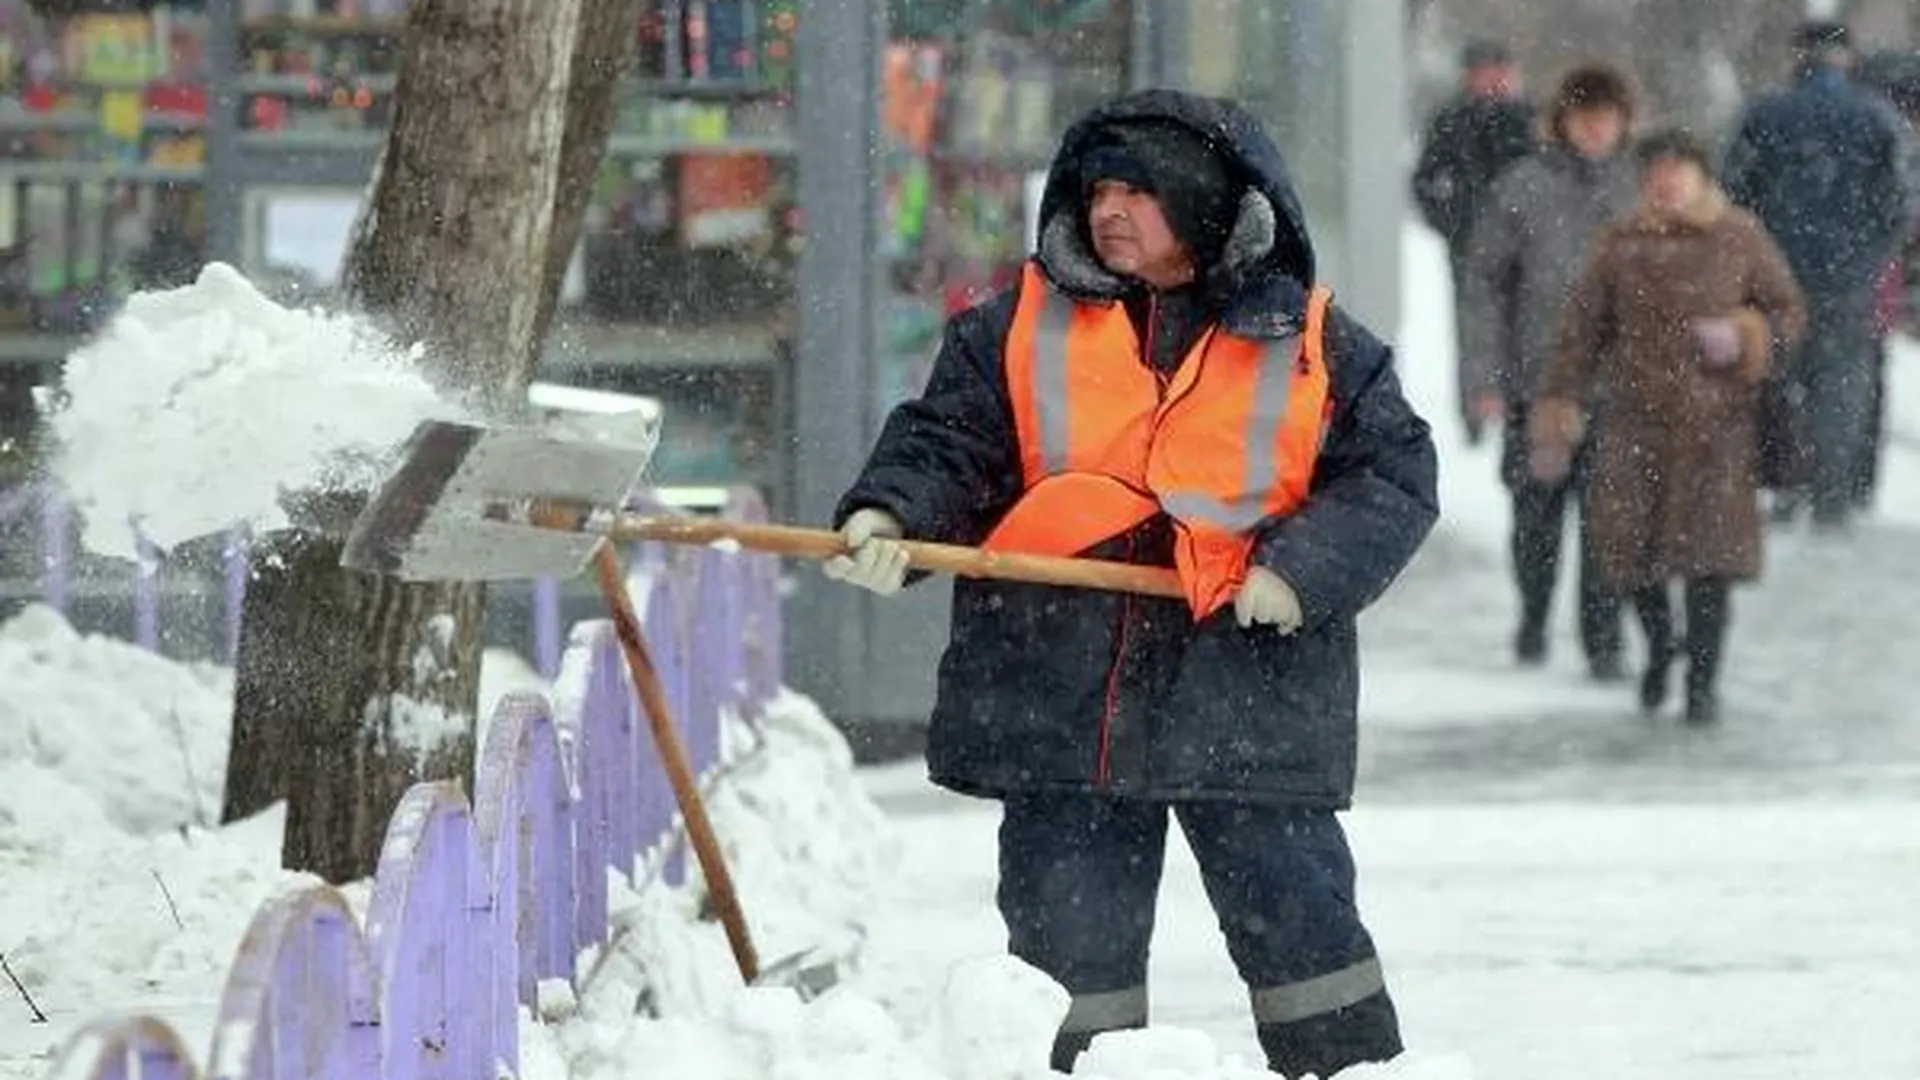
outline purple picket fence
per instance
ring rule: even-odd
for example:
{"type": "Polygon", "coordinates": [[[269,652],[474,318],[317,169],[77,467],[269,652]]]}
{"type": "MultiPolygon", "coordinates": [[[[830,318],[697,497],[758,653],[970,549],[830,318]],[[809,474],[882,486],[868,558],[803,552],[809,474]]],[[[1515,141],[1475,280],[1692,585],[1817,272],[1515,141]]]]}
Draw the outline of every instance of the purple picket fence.
{"type": "MultiPolygon", "coordinates": [[[[66,496],[56,484],[39,483],[0,493],[0,526],[30,527],[38,516],[34,552],[37,599],[64,615],[69,613],[74,603],[74,583],[81,572],[73,527],[73,511],[66,496]]],[[[130,638],[148,650],[158,649],[163,629],[163,607],[160,580],[161,553],[136,534],[136,546],[143,561],[133,569],[129,590],[133,611],[130,638]]],[[[242,608],[248,573],[249,540],[245,529],[235,527],[223,535],[220,572],[225,658],[230,663],[237,652],[242,608]]]]}
{"type": "MultiPolygon", "coordinates": [[[[657,875],[674,884],[683,873],[678,817],[609,624],[590,622],[571,638],[587,676],[577,716],[556,717],[542,695],[514,694],[502,701],[488,722],[470,801],[455,782],[423,782],[408,790],[389,821],[363,928],[338,890],[314,885],[279,896],[259,909],[231,962],[203,1074],[175,1031],[151,1015],[104,1017],[69,1040],[50,1075],[64,1080],[490,1080],[519,1065],[518,1010],[536,1004],[541,980],[576,978],[575,957],[608,937],[608,871],[644,888],[657,875]]],[[[722,723],[729,714],[754,724],[779,688],[777,567],[772,558],[714,549],[635,552],[634,597],[697,771],[709,777],[722,762],[722,723]]],[[[755,499],[741,497],[726,512],[748,519],[765,514],[755,499]]]]}
{"type": "MultiPolygon", "coordinates": [[[[10,524],[35,532],[33,591],[37,599],[66,616],[73,610],[75,581],[83,574],[75,544],[72,506],[57,485],[42,483],[0,492],[0,529],[10,524]]],[[[165,633],[168,614],[161,584],[164,555],[144,539],[135,537],[143,562],[132,570],[127,592],[132,611],[128,637],[143,648],[157,650],[165,633]]],[[[231,665],[238,652],[243,606],[247,587],[252,537],[245,528],[235,528],[223,533],[218,568],[220,607],[224,631],[220,655],[231,665]]],[[[558,672],[563,649],[561,583],[550,577],[531,582],[526,650],[539,674],[552,679],[558,672]]],[[[765,521],[765,505],[751,488],[733,491],[723,513],[742,520],[765,521]]],[[[748,594],[756,597],[778,567],[759,567],[740,578],[748,594]]],[[[729,616],[742,627],[759,624],[765,613],[744,610],[729,616]]],[[[664,504],[643,498],[637,504],[651,512],[671,512],[664,504]]],[[[762,648],[763,660],[778,655],[776,630],[771,653],[762,648]]],[[[761,685],[759,691],[770,696],[773,688],[761,685]]],[[[761,600],[742,601],[756,606],[761,600]]]]}
{"type": "Polygon", "coordinates": [[[54,1076],[63,1080],[70,1076],[90,1080],[193,1080],[197,1075],[192,1055],[170,1027],[149,1017],[132,1016],[99,1018],[74,1035],[66,1047],[54,1076]]]}

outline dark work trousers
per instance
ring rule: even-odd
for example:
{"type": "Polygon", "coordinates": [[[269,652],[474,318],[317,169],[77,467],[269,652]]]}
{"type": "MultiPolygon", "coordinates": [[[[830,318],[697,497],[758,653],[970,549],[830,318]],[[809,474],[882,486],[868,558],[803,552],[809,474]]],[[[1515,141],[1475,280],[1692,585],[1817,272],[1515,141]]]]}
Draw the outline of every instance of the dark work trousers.
{"type": "Polygon", "coordinates": [[[1590,666],[1617,666],[1622,648],[1621,599],[1605,587],[1597,566],[1584,494],[1592,466],[1592,436],[1576,450],[1569,478],[1557,484],[1542,484],[1531,477],[1527,446],[1528,408],[1524,403],[1509,401],[1502,470],[1512,501],[1511,561],[1521,601],[1521,651],[1525,659],[1531,640],[1543,648],[1553,596],[1558,580],[1567,511],[1571,508],[1579,515],[1578,620],[1580,639],[1590,666]]]}
{"type": "Polygon", "coordinates": [[[1863,455],[1871,453],[1872,414],[1875,407],[1875,364],[1873,344],[1873,290],[1870,283],[1856,288],[1808,289],[1809,327],[1785,377],[1800,392],[1793,395],[1804,414],[1796,420],[1806,439],[1791,451],[1798,458],[1792,471],[1810,497],[1816,522],[1844,522],[1854,506],[1863,455]]]}
{"type": "Polygon", "coordinates": [[[1684,652],[1687,661],[1686,688],[1690,714],[1710,706],[1716,696],[1717,684],[1730,618],[1730,584],[1724,579],[1702,578],[1684,582],[1685,624],[1677,632],[1668,582],[1636,591],[1632,599],[1648,641],[1650,678],[1657,677],[1664,687],[1667,666],[1684,652]]]}
{"type": "Polygon", "coordinates": [[[1170,807],[1177,816],[1197,860],[1231,958],[1249,988],[1257,1035],[1273,1070],[1289,1077],[1327,1076],[1356,1063],[1391,1059],[1402,1050],[1397,1020],[1373,945],[1354,904],[1354,864],[1342,829],[1332,811],[1214,801],[1168,803],[1077,793],[1011,795],[1004,800],[997,902],[1007,926],[1011,953],[1052,977],[1069,991],[1073,1001],[1054,1044],[1052,1067],[1065,1073],[1098,1033],[1145,1026],[1148,1018],[1146,975],[1170,807]]]}

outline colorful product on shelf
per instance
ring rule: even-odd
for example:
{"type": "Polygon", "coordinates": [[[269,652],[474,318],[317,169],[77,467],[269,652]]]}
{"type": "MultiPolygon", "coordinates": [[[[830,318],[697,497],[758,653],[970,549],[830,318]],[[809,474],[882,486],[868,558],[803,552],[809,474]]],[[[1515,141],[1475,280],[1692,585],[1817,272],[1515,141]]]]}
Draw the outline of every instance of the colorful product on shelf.
{"type": "Polygon", "coordinates": [[[68,21],[63,45],[67,54],[67,68],[79,82],[88,86],[121,89],[139,88],[164,74],[167,65],[164,48],[157,42],[153,20],[145,14],[89,14],[77,16],[68,21]]]}
{"type": "Polygon", "coordinates": [[[784,90],[792,87],[793,38],[797,25],[797,5],[791,0],[643,0],[637,24],[637,71],[642,78],[672,84],[764,85],[768,89],[784,90]]]}
{"type": "Polygon", "coordinates": [[[701,154],[684,154],[677,159],[678,241],[683,248],[726,247],[765,239],[773,233],[770,162],[765,156],[746,154],[701,154]]]}
{"type": "Polygon", "coordinates": [[[386,124],[399,65],[400,43],[391,11],[372,11],[367,4],[335,5],[330,10],[292,19],[258,19],[242,27],[241,51],[249,70],[240,82],[247,95],[242,115],[247,126],[256,130],[367,130],[386,124]]]}

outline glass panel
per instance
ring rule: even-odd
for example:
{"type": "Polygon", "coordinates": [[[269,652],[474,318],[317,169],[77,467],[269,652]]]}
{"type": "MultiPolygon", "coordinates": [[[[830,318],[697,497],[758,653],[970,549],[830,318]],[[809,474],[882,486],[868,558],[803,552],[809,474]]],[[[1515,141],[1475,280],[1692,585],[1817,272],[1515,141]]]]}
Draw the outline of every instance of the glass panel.
{"type": "Polygon", "coordinates": [[[1063,128],[1075,115],[1126,89],[1131,51],[1131,4],[1124,0],[1055,0],[1049,4],[1005,0],[893,0],[889,7],[889,43],[882,59],[881,254],[887,273],[879,300],[878,395],[882,409],[918,390],[930,365],[944,318],[1014,281],[1025,256],[1031,177],[1045,171],[1063,128]]]}
{"type": "Polygon", "coordinates": [[[1323,280],[1340,281],[1345,258],[1342,241],[1346,212],[1346,75],[1349,8],[1343,0],[1292,0],[1283,4],[1263,0],[1194,0],[1189,17],[1188,64],[1198,90],[1236,98],[1264,123],[1287,161],[1307,212],[1323,280]]]}

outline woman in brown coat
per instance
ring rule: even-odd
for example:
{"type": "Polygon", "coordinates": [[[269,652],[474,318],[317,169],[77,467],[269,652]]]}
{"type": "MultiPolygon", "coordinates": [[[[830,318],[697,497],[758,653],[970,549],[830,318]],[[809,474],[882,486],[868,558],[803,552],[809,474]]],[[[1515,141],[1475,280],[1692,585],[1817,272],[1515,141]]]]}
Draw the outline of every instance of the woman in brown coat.
{"type": "Polygon", "coordinates": [[[1707,149],[1685,132],[1667,132],[1642,142],[1640,207],[1605,231],[1566,311],[1559,354],[1540,374],[1531,432],[1535,474],[1545,481],[1563,475],[1590,413],[1596,420],[1595,472],[1587,494],[1596,559],[1605,582],[1634,601],[1649,643],[1649,663],[1640,688],[1643,709],[1656,712],[1667,698],[1669,667],[1678,654],[1670,594],[1673,580],[1684,581],[1687,719],[1704,724],[1717,716],[1716,677],[1727,627],[1730,583],[1755,578],[1761,569],[1762,522],[1758,502],[1758,419],[1761,385],[1772,356],[1796,340],[1805,324],[1803,300],[1780,250],[1756,219],[1729,204],[1711,178],[1707,149]]]}

